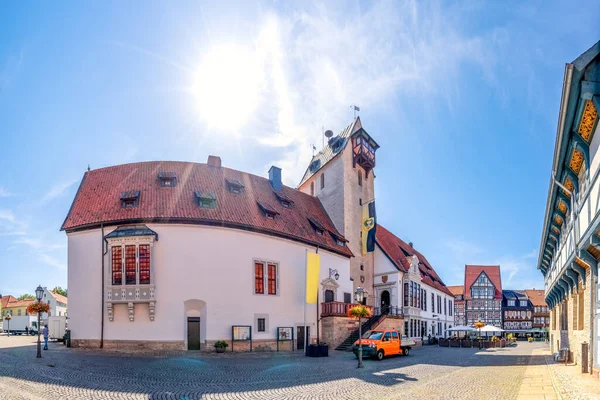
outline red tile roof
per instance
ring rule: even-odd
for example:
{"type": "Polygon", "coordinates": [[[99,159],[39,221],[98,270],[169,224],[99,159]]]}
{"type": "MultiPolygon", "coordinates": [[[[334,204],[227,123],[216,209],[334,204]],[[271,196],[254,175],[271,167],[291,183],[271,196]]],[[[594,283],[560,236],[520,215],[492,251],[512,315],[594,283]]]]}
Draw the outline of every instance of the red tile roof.
{"type": "Polygon", "coordinates": [[[35,302],[36,301],[31,299],[25,300],[19,300],[13,296],[12,295],[8,295],[2,297],[1,305],[3,309],[8,308],[22,307],[26,307],[35,302]]]}
{"type": "Polygon", "coordinates": [[[495,291],[494,298],[502,300],[502,290],[500,270],[500,266],[489,266],[469,265],[465,265],[465,278],[464,291],[465,299],[471,299],[470,292],[470,288],[474,282],[479,276],[484,271],[495,287],[495,291]]]}
{"type": "Polygon", "coordinates": [[[548,306],[545,300],[545,294],[544,290],[538,290],[533,289],[529,290],[525,290],[525,292],[527,296],[531,302],[534,307],[537,306],[537,307],[544,306],[548,306]]]}
{"type": "Polygon", "coordinates": [[[419,258],[419,269],[423,283],[435,288],[440,291],[452,296],[454,295],[448,289],[424,256],[415,249],[389,231],[381,225],[377,225],[376,236],[376,242],[389,259],[400,271],[407,272],[410,267],[410,260],[414,254],[419,258]]]}
{"type": "Polygon", "coordinates": [[[330,234],[317,235],[307,217],[317,220],[325,229],[340,236],[322,205],[319,199],[286,186],[282,186],[282,193],[293,202],[293,208],[285,208],[276,197],[268,179],[231,169],[190,162],[154,161],[127,164],[93,170],[85,173],[70,210],[61,229],[68,231],[97,227],[102,223],[111,225],[145,222],[164,222],[214,225],[248,230],[290,239],[326,249],[344,256],[351,257],[352,253],[347,247],[338,245],[330,234]],[[213,192],[216,196],[216,208],[200,208],[194,195],[196,190],[213,192]],[[140,190],[138,207],[122,208],[120,200],[121,192],[140,190]],[[177,173],[177,184],[173,187],[162,187],[157,180],[158,173],[166,171],[177,173]],[[226,179],[240,181],[245,186],[241,194],[231,193],[226,186],[226,179]],[[279,213],[274,219],[267,219],[256,202],[267,204],[279,213]]]}
{"type": "Polygon", "coordinates": [[[459,286],[447,286],[447,287],[452,294],[456,296],[459,295],[463,295],[464,293],[464,287],[461,285],[457,285],[459,286]]]}
{"type": "Polygon", "coordinates": [[[68,298],[64,296],[59,294],[52,291],[50,293],[54,296],[57,301],[64,304],[68,304],[68,298]]]}

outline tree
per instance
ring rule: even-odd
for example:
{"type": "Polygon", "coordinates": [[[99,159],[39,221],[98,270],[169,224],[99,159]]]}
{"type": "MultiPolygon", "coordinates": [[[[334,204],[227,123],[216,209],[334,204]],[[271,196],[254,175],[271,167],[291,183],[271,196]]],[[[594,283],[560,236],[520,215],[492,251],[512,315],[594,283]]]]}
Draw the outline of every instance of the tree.
{"type": "Polygon", "coordinates": [[[17,300],[35,300],[35,296],[31,294],[27,294],[27,293],[18,297],[17,300]]]}
{"type": "Polygon", "coordinates": [[[67,293],[67,289],[63,289],[62,287],[58,286],[51,291],[53,292],[60,295],[67,297],[68,297],[67,293]]]}
{"type": "Polygon", "coordinates": [[[370,318],[372,314],[371,309],[363,305],[360,304],[350,308],[347,313],[348,317],[355,319],[358,319],[359,325],[359,345],[357,359],[358,357],[358,368],[363,368],[362,351],[362,318],[370,318]]]}

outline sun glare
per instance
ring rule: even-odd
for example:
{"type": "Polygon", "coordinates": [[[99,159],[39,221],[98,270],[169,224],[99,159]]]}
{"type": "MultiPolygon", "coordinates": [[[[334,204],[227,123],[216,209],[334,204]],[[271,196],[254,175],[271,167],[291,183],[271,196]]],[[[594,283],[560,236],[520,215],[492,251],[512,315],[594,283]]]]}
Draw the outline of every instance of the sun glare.
{"type": "Polygon", "coordinates": [[[241,128],[247,121],[257,106],[262,76],[256,54],[242,47],[231,45],[214,47],[203,54],[198,70],[194,90],[200,117],[209,127],[225,131],[234,132],[241,128]]]}

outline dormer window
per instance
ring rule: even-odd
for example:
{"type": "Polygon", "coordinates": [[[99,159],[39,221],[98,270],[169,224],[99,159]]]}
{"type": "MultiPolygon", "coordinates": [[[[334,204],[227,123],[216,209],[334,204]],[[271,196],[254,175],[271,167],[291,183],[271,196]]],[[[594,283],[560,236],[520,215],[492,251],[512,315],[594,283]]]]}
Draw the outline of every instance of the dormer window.
{"type": "Polygon", "coordinates": [[[172,187],[176,186],[177,182],[177,177],[175,172],[159,172],[158,175],[158,179],[161,187],[172,187]]]}
{"type": "Polygon", "coordinates": [[[275,216],[280,214],[278,212],[269,205],[268,204],[257,201],[257,203],[259,207],[264,214],[268,219],[275,219],[275,216]]]}
{"type": "Polygon", "coordinates": [[[330,232],[331,235],[337,245],[340,246],[345,247],[347,242],[347,240],[340,235],[337,234],[333,232],[330,232]]]}
{"type": "Polygon", "coordinates": [[[133,208],[138,206],[139,204],[140,191],[138,190],[132,190],[134,191],[130,191],[122,192],[120,197],[121,205],[122,208],[133,208]]]}
{"type": "Polygon", "coordinates": [[[309,217],[307,218],[311,225],[315,230],[315,233],[319,235],[323,235],[325,230],[323,226],[320,223],[313,219],[309,217]]]}
{"type": "Polygon", "coordinates": [[[244,185],[240,182],[238,180],[232,179],[226,179],[227,189],[232,193],[236,194],[240,194],[242,193],[244,189],[244,185]]]}
{"type": "Polygon", "coordinates": [[[314,173],[319,170],[319,169],[321,165],[321,161],[319,160],[315,160],[309,165],[309,169],[311,173],[314,173]]]}
{"type": "Polygon", "coordinates": [[[217,200],[216,196],[213,192],[207,191],[202,191],[196,190],[194,193],[199,207],[204,208],[209,208],[213,209],[216,208],[216,200],[217,200]]]}
{"type": "Polygon", "coordinates": [[[274,191],[274,193],[277,198],[282,206],[286,208],[291,208],[293,207],[294,203],[291,199],[286,196],[281,192],[277,191],[274,191]]]}

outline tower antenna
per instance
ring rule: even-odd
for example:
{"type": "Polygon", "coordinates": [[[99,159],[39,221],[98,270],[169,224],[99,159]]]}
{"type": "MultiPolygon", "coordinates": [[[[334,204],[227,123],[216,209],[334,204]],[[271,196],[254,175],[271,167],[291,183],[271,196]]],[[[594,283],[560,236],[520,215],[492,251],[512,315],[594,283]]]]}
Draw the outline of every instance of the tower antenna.
{"type": "Polygon", "coordinates": [[[313,144],[311,144],[312,152],[312,153],[313,158],[316,150],[316,146],[313,144]]]}

